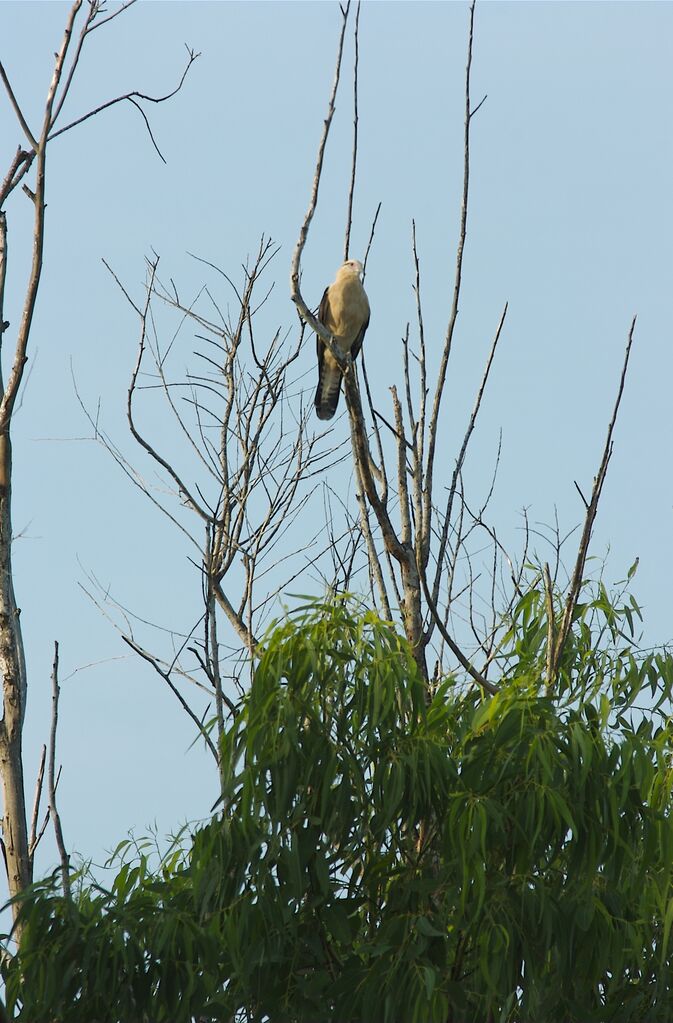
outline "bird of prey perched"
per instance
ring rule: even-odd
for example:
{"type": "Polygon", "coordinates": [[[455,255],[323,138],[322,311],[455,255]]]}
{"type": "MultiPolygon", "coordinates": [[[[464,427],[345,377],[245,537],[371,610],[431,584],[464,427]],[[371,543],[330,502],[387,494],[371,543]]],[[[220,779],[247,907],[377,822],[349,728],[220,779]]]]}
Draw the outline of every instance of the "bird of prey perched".
{"type": "MultiPolygon", "coordinates": [[[[349,351],[353,360],[360,351],[370,318],[369,302],[360,278],[365,267],[357,260],[352,259],[346,261],[337,272],[335,280],[325,291],[318,312],[318,318],[333,337],[335,344],[345,356],[349,351]]],[[[331,419],[334,415],[338,404],[341,382],[341,370],[336,360],[320,336],[317,336],[317,348],[319,379],[315,399],[315,406],[318,417],[323,420],[331,419]]]]}

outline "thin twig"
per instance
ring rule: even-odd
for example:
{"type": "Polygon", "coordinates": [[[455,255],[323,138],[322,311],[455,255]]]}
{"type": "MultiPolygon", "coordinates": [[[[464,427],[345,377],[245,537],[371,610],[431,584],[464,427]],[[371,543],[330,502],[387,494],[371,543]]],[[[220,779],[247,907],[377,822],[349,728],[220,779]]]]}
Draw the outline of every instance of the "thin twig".
{"type": "Polygon", "coordinates": [[[5,203],[6,199],[30,169],[37,153],[33,150],[27,151],[18,146],[17,151],[0,188],[0,208],[5,203]]]}
{"type": "Polygon", "coordinates": [[[56,138],[112,106],[125,101],[143,100],[155,104],[160,104],[170,99],[180,91],[192,64],[202,55],[188,48],[188,62],[176,87],[171,91],[163,96],[155,97],[134,90],[107,101],[49,135],[50,141],[56,138]]]}
{"type": "Polygon", "coordinates": [[[114,19],[123,13],[127,9],[135,4],[138,0],[125,0],[118,9],[109,14],[107,17],[93,23],[89,30],[89,34],[114,19]]]}
{"type": "Polygon", "coordinates": [[[370,234],[363,261],[363,281],[367,273],[366,272],[367,262],[373,241],[377,222],[382,204],[379,200],[372,223],[370,234]]]}
{"type": "Polygon", "coordinates": [[[33,151],[37,150],[38,144],[29,127],[25,119],[20,106],[13,91],[2,62],[0,62],[0,77],[4,85],[10,101],[20,125],[33,151]]]}
{"type": "Polygon", "coordinates": [[[428,606],[437,627],[444,640],[463,667],[475,681],[490,695],[494,695],[498,692],[498,688],[486,679],[474,668],[450,635],[432,598],[424,573],[420,573],[420,578],[428,606]]]}
{"type": "Polygon", "coordinates": [[[45,768],[47,751],[47,746],[43,744],[41,752],[37,776],[29,837],[29,856],[32,857],[37,845],[37,831],[45,768]]]}
{"type": "Polygon", "coordinates": [[[158,453],[154,447],[143,436],[136,427],[133,410],[133,402],[146,345],[147,329],[147,321],[153,288],[153,283],[157,268],[158,260],[149,265],[150,276],[147,287],[146,300],[141,315],[141,330],[139,342],[137,359],[132,373],[127,395],[127,418],[132,435],[137,442],[150,456],[158,464],[167,472],[177,487],[180,493],[198,515],[206,522],[210,521],[211,516],[193,496],[172,465],[158,453]]]}
{"type": "MultiPolygon", "coordinates": [[[[492,365],[507,313],[508,305],[505,304],[490,350],[467,428],[453,473],[444,514],[437,565],[433,587],[433,598],[436,603],[438,598],[444,554],[448,540],[448,536],[458,479],[462,471],[470,439],[473,432],[492,365]]],[[[429,555],[430,536],[424,542],[422,567],[425,572],[429,555]]]]}
{"type": "Polygon", "coordinates": [[[155,657],[144,649],[129,636],[122,632],[122,640],[139,656],[150,664],[160,677],[164,680],[178,700],[183,709],[193,721],[217,763],[219,759],[216,748],[198,716],[193,712],[171,679],[169,672],[163,670],[155,657]]]}

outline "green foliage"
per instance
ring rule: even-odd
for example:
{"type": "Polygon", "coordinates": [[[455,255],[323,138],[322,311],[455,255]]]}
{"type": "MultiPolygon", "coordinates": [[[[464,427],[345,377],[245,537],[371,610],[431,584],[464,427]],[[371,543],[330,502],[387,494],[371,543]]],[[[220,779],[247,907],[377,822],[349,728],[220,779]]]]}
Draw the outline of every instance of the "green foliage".
{"type": "Polygon", "coordinates": [[[671,731],[667,717],[673,666],[667,653],[639,656],[626,630],[638,606],[612,603],[601,586],[577,613],[556,693],[544,690],[546,628],[544,595],[534,589],[519,604],[501,652],[502,690],[490,699],[447,678],[429,698],[409,648],[392,626],[344,598],[303,608],[268,634],[249,692],[222,744],[226,783],[222,812],[192,836],[190,847],[151,872],[144,857],[123,864],[110,891],[81,879],[71,903],[58,894],[56,875],[22,897],[23,938],[18,955],[2,962],[9,1015],[20,1020],[98,1021],[169,1020],[328,1021],[411,1023],[667,1021],[673,1018],[673,849],[671,731]],[[635,706],[647,686],[651,709],[635,706]]]}

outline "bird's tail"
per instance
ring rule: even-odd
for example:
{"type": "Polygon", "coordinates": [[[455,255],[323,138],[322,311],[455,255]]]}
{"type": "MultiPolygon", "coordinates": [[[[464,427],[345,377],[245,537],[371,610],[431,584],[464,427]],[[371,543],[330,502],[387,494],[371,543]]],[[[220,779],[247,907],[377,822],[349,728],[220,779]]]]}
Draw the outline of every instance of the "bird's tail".
{"type": "Polygon", "coordinates": [[[341,373],[337,370],[330,370],[329,372],[321,372],[315,397],[315,407],[318,418],[322,420],[330,420],[336,412],[339,400],[341,380],[341,373]]]}

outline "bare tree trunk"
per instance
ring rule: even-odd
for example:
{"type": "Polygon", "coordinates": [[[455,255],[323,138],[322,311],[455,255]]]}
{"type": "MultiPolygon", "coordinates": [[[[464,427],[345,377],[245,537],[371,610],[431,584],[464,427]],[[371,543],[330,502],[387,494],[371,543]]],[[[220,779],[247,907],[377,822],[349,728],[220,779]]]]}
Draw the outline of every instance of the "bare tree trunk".
{"type": "MultiPolygon", "coordinates": [[[[0,186],[0,344],[10,325],[4,318],[8,227],[4,206],[35,163],[35,182],[33,190],[24,182],[23,190],[34,206],[32,262],[13,352],[7,354],[7,377],[4,381],[0,365],[0,675],[2,683],[2,717],[0,721],[0,781],[4,805],[1,827],[1,839],[10,896],[14,897],[31,883],[33,852],[44,830],[37,832],[43,766],[39,775],[30,839],[27,826],[22,749],[22,731],[26,704],[27,678],[19,610],[15,598],[11,557],[12,535],[11,497],[12,461],[10,432],[12,419],[26,364],[31,328],[38,294],[43,261],[45,214],[46,153],[50,140],[111,106],[132,99],[137,108],[139,99],[160,104],[180,89],[186,74],[197,55],[190,50],[187,66],[175,90],[166,96],[152,97],[134,91],[112,99],[56,131],[55,126],[71,86],[85,40],[92,30],[116,18],[129,4],[106,15],[104,5],[96,0],[84,6],[86,12],[77,41],[73,35],[83,0],[74,0],[69,11],[61,44],[55,55],[54,67],[39,132],[32,132],[4,68],[0,61],[0,82],[28,148],[19,147],[0,186]]],[[[56,721],[55,702],[50,764],[50,816],[56,817],[53,755],[56,721]]],[[[57,836],[62,862],[65,857],[59,826],[57,836]]],[[[55,698],[57,694],[57,659],[54,670],[55,698]]],[[[64,869],[64,884],[67,888],[67,869],[64,869]]],[[[145,118],[152,142],[157,147],[145,118]]]]}
{"type": "Polygon", "coordinates": [[[26,697],[26,672],[19,611],[14,593],[11,558],[11,443],[8,423],[4,432],[0,436],[0,674],[2,678],[3,716],[0,725],[0,771],[4,810],[2,830],[10,897],[14,897],[32,881],[32,873],[28,845],[22,754],[22,730],[26,697]]]}

